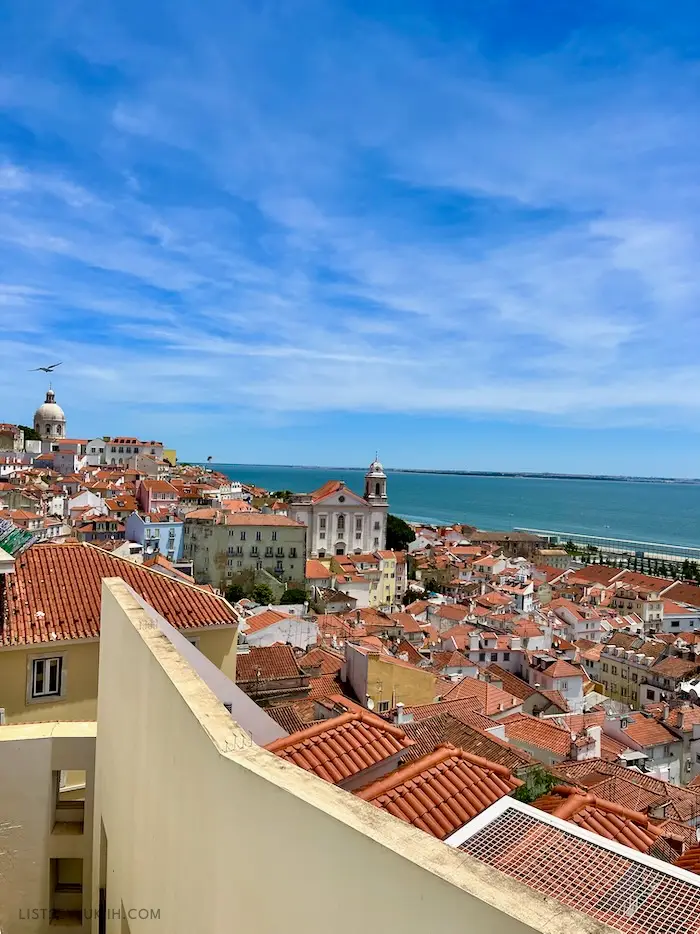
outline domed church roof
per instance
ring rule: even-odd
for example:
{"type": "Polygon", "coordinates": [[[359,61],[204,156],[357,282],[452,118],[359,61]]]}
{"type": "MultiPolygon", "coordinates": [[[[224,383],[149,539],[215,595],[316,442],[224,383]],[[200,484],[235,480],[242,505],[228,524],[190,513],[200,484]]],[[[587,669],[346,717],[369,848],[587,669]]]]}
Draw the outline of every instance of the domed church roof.
{"type": "Polygon", "coordinates": [[[34,416],[35,424],[37,420],[44,421],[67,421],[63,410],[55,401],[55,394],[51,388],[47,392],[45,401],[36,411],[34,416]]]}

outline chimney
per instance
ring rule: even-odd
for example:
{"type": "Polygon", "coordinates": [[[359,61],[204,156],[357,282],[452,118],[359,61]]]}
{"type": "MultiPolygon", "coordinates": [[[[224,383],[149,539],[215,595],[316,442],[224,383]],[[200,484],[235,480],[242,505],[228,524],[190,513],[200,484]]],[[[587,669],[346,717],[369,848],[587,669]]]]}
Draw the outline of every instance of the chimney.
{"type": "Polygon", "coordinates": [[[522,642],[521,637],[517,636],[512,636],[511,641],[511,651],[518,651],[522,650],[522,642]]]}
{"type": "Polygon", "coordinates": [[[668,719],[670,712],[670,708],[668,703],[664,701],[662,708],[662,719],[664,722],[668,719]]]}
{"type": "Polygon", "coordinates": [[[592,751],[589,757],[592,758],[600,758],[601,754],[601,742],[602,728],[598,725],[587,727],[586,732],[591,740],[592,751]]]}
{"type": "Polygon", "coordinates": [[[473,632],[469,634],[469,652],[479,651],[479,646],[480,638],[478,632],[473,632]]]}
{"type": "Polygon", "coordinates": [[[404,713],[404,704],[401,702],[397,702],[394,714],[394,724],[399,725],[406,723],[413,722],[414,717],[412,712],[404,713]]]}

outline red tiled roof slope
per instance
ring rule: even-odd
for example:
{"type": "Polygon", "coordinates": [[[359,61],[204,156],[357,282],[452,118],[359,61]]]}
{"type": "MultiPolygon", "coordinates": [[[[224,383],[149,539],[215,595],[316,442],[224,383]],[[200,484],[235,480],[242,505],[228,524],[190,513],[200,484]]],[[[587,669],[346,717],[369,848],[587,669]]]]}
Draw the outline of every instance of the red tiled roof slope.
{"type": "Polygon", "coordinates": [[[412,746],[414,740],[409,740],[403,731],[386,723],[372,713],[353,711],[314,725],[291,735],[268,744],[266,748],[280,757],[301,767],[334,784],[343,782],[412,746]]]}
{"type": "Polygon", "coordinates": [[[5,646],[54,642],[58,640],[94,638],[99,637],[102,578],[120,577],[157,612],[177,629],[190,629],[213,625],[236,625],[239,616],[224,599],[184,581],[174,579],[116,556],[87,543],[71,542],[33,545],[15,562],[15,573],[7,576],[0,643],[5,646]]]}
{"type": "Polygon", "coordinates": [[[299,667],[293,650],[291,646],[280,644],[275,644],[271,646],[261,647],[252,646],[247,652],[241,652],[237,655],[236,664],[236,683],[256,681],[279,680],[303,677],[303,673],[299,667]]]}
{"type": "Polygon", "coordinates": [[[467,753],[449,744],[444,744],[429,755],[356,792],[359,797],[440,839],[444,839],[487,808],[492,803],[509,794],[523,783],[512,776],[506,767],[467,753]]]}

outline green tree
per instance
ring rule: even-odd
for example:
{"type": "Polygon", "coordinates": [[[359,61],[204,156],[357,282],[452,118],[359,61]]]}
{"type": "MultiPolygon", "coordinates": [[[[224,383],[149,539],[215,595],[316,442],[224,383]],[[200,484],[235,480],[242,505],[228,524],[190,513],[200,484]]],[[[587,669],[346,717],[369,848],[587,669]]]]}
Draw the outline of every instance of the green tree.
{"type": "Polygon", "coordinates": [[[274,596],[270,587],[265,584],[257,584],[252,588],[251,598],[257,603],[261,605],[268,605],[274,603],[274,596]]]}
{"type": "Polygon", "coordinates": [[[297,604],[303,604],[307,599],[306,591],[300,588],[290,588],[285,591],[280,600],[280,604],[284,605],[297,604]]]}
{"type": "Polygon", "coordinates": [[[285,502],[289,502],[293,494],[291,490],[279,490],[272,493],[273,498],[276,500],[280,500],[285,502]]]}
{"type": "Polygon", "coordinates": [[[668,575],[668,568],[665,562],[662,562],[659,567],[658,569],[658,573],[663,577],[667,577],[668,575]]]}
{"type": "Polygon", "coordinates": [[[576,545],[574,544],[572,540],[568,540],[564,546],[564,547],[568,554],[572,555],[576,554],[578,550],[576,545]]]}
{"type": "Polygon", "coordinates": [[[32,427],[24,425],[18,425],[17,427],[24,432],[25,441],[29,440],[40,441],[41,437],[32,427]]]}
{"type": "Polygon", "coordinates": [[[246,596],[246,591],[242,584],[236,583],[229,586],[226,591],[226,599],[231,603],[235,603],[242,599],[246,596]]]}
{"type": "Polygon", "coordinates": [[[529,771],[523,778],[524,784],[517,789],[513,796],[516,800],[530,804],[538,798],[550,792],[555,785],[560,781],[540,766],[536,766],[529,771]]]}
{"type": "Polygon", "coordinates": [[[387,532],[386,545],[387,549],[399,551],[404,551],[410,543],[414,541],[416,537],[414,530],[403,520],[396,516],[389,514],[387,517],[387,532]]]}

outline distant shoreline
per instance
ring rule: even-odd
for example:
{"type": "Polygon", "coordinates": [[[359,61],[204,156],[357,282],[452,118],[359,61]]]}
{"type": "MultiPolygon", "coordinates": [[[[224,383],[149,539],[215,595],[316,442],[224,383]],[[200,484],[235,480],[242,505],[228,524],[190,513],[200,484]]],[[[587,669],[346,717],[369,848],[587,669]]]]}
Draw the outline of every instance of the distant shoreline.
{"type": "MultiPolygon", "coordinates": [[[[608,475],[597,475],[541,472],[477,471],[386,467],[388,473],[397,474],[451,476],[464,476],[494,478],[596,481],[617,482],[678,484],[679,485],[698,485],[700,478],[680,478],[608,475]]],[[[283,470],[290,469],[299,470],[350,471],[362,472],[366,469],[360,467],[338,466],[277,464],[241,464],[192,462],[199,466],[220,467],[265,468],[283,470]]]]}

